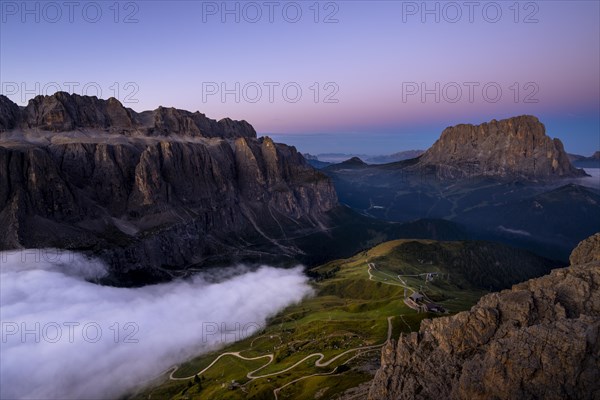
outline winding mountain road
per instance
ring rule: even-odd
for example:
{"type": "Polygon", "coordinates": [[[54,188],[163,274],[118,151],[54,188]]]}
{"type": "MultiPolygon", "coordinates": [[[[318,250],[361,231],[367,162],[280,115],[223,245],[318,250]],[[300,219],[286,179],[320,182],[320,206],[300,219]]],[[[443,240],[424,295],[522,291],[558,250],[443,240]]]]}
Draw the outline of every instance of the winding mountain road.
{"type": "MultiPolygon", "coordinates": [[[[249,361],[267,358],[267,363],[256,369],[247,373],[246,377],[251,381],[258,379],[279,375],[295,368],[311,358],[318,357],[314,364],[315,367],[326,367],[348,354],[354,352],[359,352],[347,361],[347,362],[362,354],[382,347],[385,343],[390,340],[393,332],[392,320],[394,316],[387,317],[388,327],[386,342],[376,345],[366,346],[354,348],[347,350],[326,361],[322,361],[327,357],[322,353],[315,353],[308,355],[291,366],[285,369],[275,372],[262,375],[256,375],[256,373],[270,365],[274,360],[274,353],[253,357],[246,357],[241,355],[240,352],[226,352],[219,355],[205,368],[193,375],[185,377],[175,377],[174,375],[180,366],[175,366],[164,372],[166,373],[170,372],[169,379],[175,381],[181,381],[193,379],[196,376],[201,375],[207,371],[217,363],[222,358],[228,356],[238,357],[243,360],[249,361]]],[[[326,373],[307,375],[290,382],[283,386],[278,388],[273,391],[276,400],[278,399],[278,394],[281,389],[301,380],[313,376],[330,375],[335,373],[337,367],[333,371],[326,373]]]]}
{"type": "MultiPolygon", "coordinates": [[[[257,373],[273,363],[274,359],[274,353],[253,357],[247,357],[240,354],[242,352],[225,352],[219,355],[207,366],[193,375],[185,377],[174,377],[180,366],[174,366],[165,371],[163,374],[169,373],[169,379],[175,381],[183,381],[192,379],[196,376],[202,375],[216,364],[221,358],[229,356],[238,358],[246,361],[250,361],[262,359],[269,359],[266,363],[260,367],[252,371],[248,372],[246,376],[249,380],[246,384],[254,380],[276,376],[294,369],[308,360],[316,357],[314,364],[315,367],[326,367],[350,353],[356,352],[358,353],[345,362],[348,362],[362,354],[381,348],[385,343],[390,340],[393,332],[392,320],[394,316],[387,317],[388,326],[387,337],[385,342],[380,344],[353,348],[343,352],[324,362],[326,356],[322,353],[313,353],[308,355],[285,369],[271,373],[261,375],[257,375],[257,373]]],[[[316,376],[322,376],[335,374],[337,367],[333,371],[325,373],[320,373],[302,376],[278,388],[274,389],[273,393],[276,400],[278,399],[278,393],[286,387],[301,380],[316,376]]],[[[369,279],[373,280],[372,270],[376,268],[374,263],[368,263],[368,269],[369,279]]],[[[401,281],[401,284],[388,282],[383,283],[404,287],[410,290],[414,290],[401,281]]],[[[393,278],[400,279],[399,277],[389,276],[393,278]]],[[[383,274],[390,275],[383,272],[383,274]]]]}

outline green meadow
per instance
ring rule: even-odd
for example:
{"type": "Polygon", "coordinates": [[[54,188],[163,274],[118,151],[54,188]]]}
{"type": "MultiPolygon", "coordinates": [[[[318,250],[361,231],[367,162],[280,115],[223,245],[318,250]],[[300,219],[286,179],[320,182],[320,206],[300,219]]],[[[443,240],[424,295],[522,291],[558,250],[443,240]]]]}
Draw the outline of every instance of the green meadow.
{"type": "Polygon", "coordinates": [[[379,363],[381,345],[388,339],[388,329],[393,339],[403,333],[417,330],[422,319],[437,317],[437,314],[419,313],[404,304],[403,298],[414,290],[420,291],[452,313],[467,309],[487,292],[469,283],[469,278],[457,273],[456,267],[430,257],[427,248],[431,245],[441,246],[449,254],[459,253],[466,242],[433,242],[422,240],[399,240],[384,243],[347,259],[333,261],[308,271],[315,295],[288,307],[270,319],[265,328],[251,337],[226,346],[213,353],[201,355],[179,366],[171,378],[168,373],[154,386],[134,395],[135,399],[301,399],[331,398],[372,379],[372,371],[365,367],[379,363]],[[424,278],[426,273],[439,273],[430,282],[424,278]],[[238,353],[241,357],[222,353],[238,353]],[[375,265],[369,273],[369,264],[375,265]]]}

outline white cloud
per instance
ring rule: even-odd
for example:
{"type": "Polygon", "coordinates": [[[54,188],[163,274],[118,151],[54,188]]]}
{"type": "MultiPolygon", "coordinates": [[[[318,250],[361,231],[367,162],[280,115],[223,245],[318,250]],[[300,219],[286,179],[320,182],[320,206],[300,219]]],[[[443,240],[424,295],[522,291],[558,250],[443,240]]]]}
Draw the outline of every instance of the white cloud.
{"type": "Polygon", "coordinates": [[[188,358],[249,334],[265,323],[267,317],[310,294],[311,290],[300,268],[280,269],[265,266],[252,270],[240,266],[215,273],[200,274],[189,280],[136,288],[118,288],[101,286],[88,282],[106,273],[102,263],[74,254],[38,251],[38,261],[32,251],[25,253],[10,252],[0,253],[0,317],[2,324],[0,371],[0,397],[4,399],[28,398],[47,399],[115,398],[188,358]],[[216,332],[220,327],[225,328],[229,333],[216,332]]]}
{"type": "Polygon", "coordinates": [[[503,232],[510,233],[515,235],[524,236],[530,236],[532,235],[528,232],[524,230],[513,229],[504,227],[505,226],[500,225],[497,229],[503,232]]]}

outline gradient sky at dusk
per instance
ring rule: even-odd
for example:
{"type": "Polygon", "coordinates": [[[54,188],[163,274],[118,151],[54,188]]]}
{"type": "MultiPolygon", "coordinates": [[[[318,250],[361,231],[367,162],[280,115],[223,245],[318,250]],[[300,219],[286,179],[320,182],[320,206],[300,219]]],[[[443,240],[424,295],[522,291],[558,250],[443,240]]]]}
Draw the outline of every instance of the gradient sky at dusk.
{"type": "Polygon", "coordinates": [[[517,2],[476,2],[471,16],[466,2],[426,2],[426,7],[439,13],[422,15],[423,2],[367,1],[308,2],[270,2],[274,10],[272,20],[266,2],[233,2],[155,1],[119,2],[116,16],[114,2],[77,2],[71,23],[68,8],[59,0],[62,16],[44,2],[27,2],[30,14],[22,15],[22,2],[3,1],[0,25],[0,79],[3,93],[22,106],[34,95],[23,91],[21,85],[41,95],[45,84],[52,94],[55,81],[66,91],[65,82],[79,82],[74,92],[82,95],[82,86],[88,84],[88,94],[96,94],[94,86],[101,88],[104,99],[116,95],[127,106],[139,111],[164,105],[204,112],[211,118],[229,117],[249,120],[261,134],[287,135],[302,148],[304,135],[313,152],[349,152],[374,154],[429,147],[445,127],[459,123],[476,123],[523,114],[534,114],[543,121],[550,135],[562,139],[568,151],[588,155],[600,149],[600,3],[596,1],[559,1],[517,2]],[[433,89],[440,82],[439,103],[434,94],[403,96],[413,83],[433,89]],[[233,90],[237,81],[240,85],[239,103],[233,93],[222,99],[219,93],[211,95],[205,91],[224,84],[233,90]],[[283,86],[288,83],[288,97],[295,97],[294,85],[303,91],[298,102],[285,101],[283,86]],[[465,82],[477,83],[472,103],[465,82]],[[224,8],[239,10],[237,23],[235,14],[221,15],[224,8]],[[462,87],[462,97],[454,103],[456,85],[462,87]],[[499,101],[492,102],[497,86],[503,91],[499,101]],[[271,102],[267,82],[276,84],[271,102]],[[487,102],[481,90],[487,84],[489,98],[487,102]],[[256,101],[256,85],[262,89],[262,97],[256,101]],[[329,93],[337,103],[324,102],[329,93]],[[98,8],[103,14],[93,23],[98,8]],[[297,4],[303,15],[296,19],[297,4]],[[133,24],[123,21],[132,14],[133,24]],[[315,103],[315,87],[320,89],[315,103]],[[497,5],[503,13],[497,17],[497,5]],[[257,17],[257,6],[263,15],[257,17]]]}

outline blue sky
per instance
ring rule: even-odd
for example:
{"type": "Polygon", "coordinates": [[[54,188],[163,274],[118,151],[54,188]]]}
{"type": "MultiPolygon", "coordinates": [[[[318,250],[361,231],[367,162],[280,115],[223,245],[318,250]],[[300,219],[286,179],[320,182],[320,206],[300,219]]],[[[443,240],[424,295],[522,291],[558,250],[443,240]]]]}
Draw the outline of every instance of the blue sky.
{"type": "Polygon", "coordinates": [[[354,152],[375,154],[430,146],[446,126],[462,123],[476,123],[523,114],[535,114],[546,124],[549,135],[562,139],[568,151],[589,155],[600,147],[600,3],[596,1],[482,2],[329,1],[269,2],[136,1],[76,2],[71,11],[63,2],[1,2],[0,39],[0,77],[2,92],[21,105],[35,94],[55,91],[57,87],[77,93],[100,94],[105,98],[116,96],[127,106],[139,111],[162,105],[200,111],[215,119],[227,116],[250,121],[261,134],[277,134],[279,138],[307,135],[305,143],[322,144],[322,153],[355,146],[354,152]]]}

